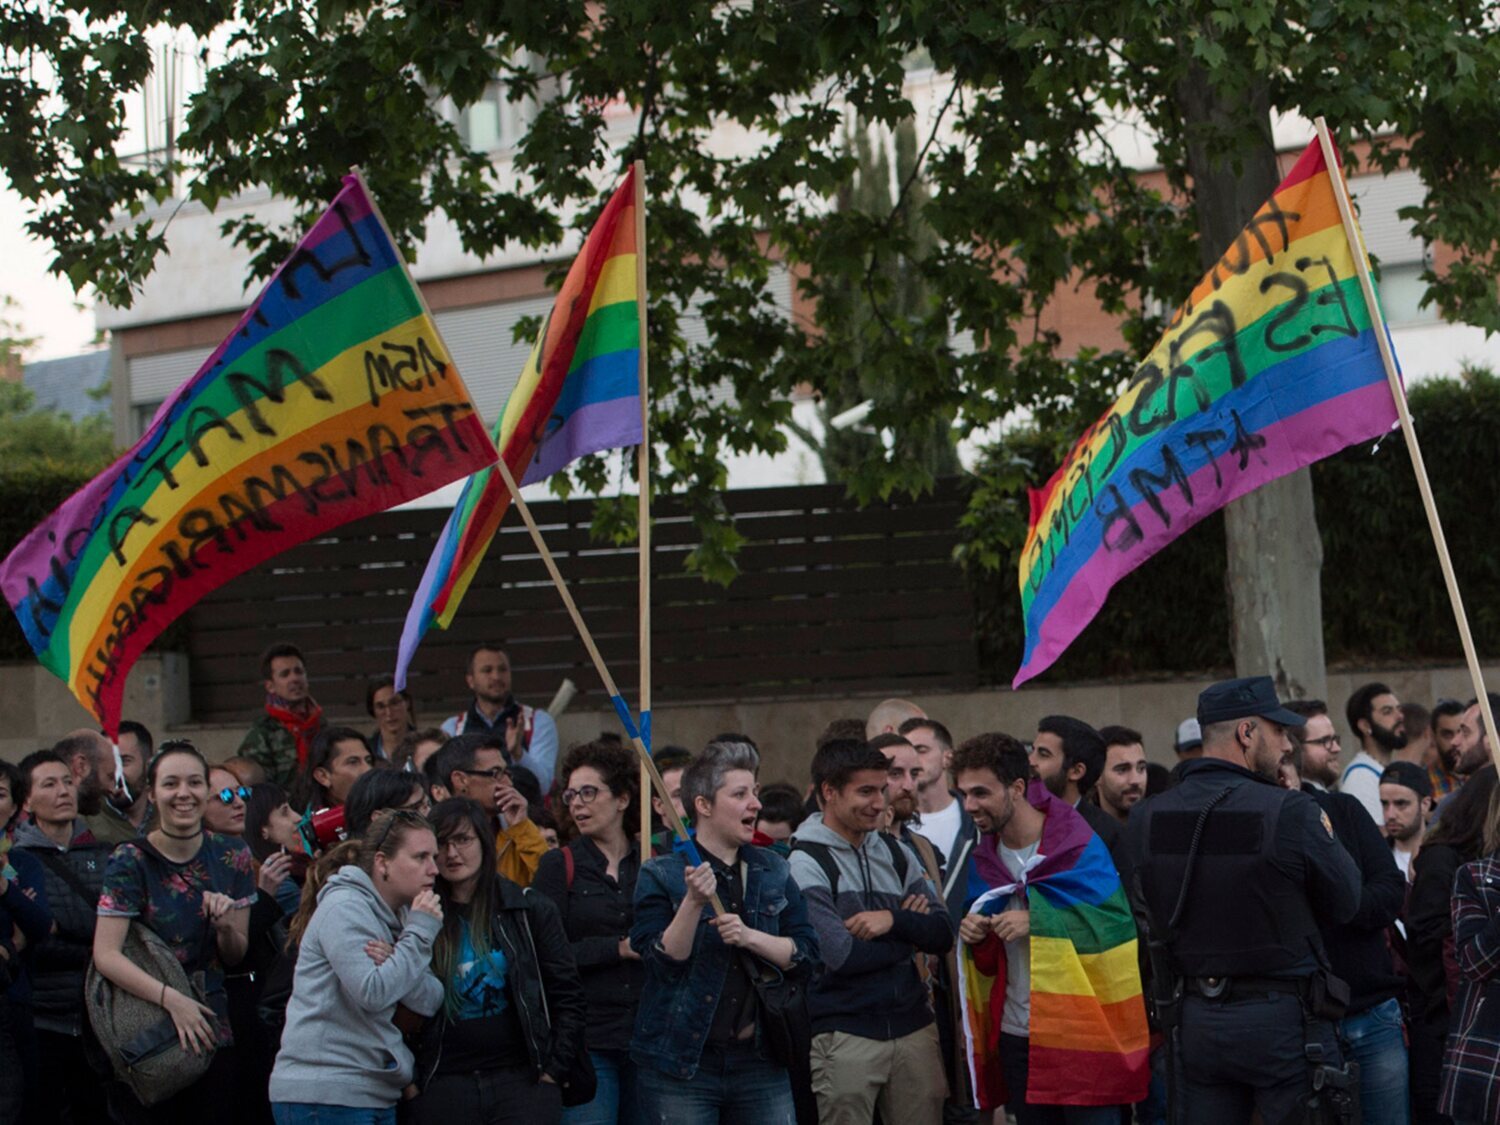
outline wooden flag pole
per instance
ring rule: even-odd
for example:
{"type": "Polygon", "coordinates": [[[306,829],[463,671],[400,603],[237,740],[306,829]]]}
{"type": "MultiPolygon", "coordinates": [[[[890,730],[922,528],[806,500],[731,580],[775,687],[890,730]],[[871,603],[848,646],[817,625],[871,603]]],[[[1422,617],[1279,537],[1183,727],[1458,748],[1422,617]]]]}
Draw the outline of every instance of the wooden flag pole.
{"type": "MultiPolygon", "coordinates": [[[[641,413],[642,440],[638,451],[639,648],[639,729],[645,753],[640,766],[640,846],[642,859],[649,855],[651,844],[651,806],[648,797],[651,787],[651,778],[647,763],[652,749],[651,611],[650,437],[647,329],[644,161],[637,158],[633,165],[638,329],[638,383],[641,413]]],[[[671,803],[663,791],[662,802],[671,803]]]]}
{"type": "Polygon", "coordinates": [[[1324,118],[1318,117],[1314,123],[1349,246],[1356,265],[1356,273],[1396,407],[1457,625],[1475,695],[1483,716],[1493,761],[1500,767],[1500,737],[1490,705],[1470,628],[1404,389],[1369,273],[1368,262],[1334,147],[1324,118]]]}
{"type": "MultiPolygon", "coordinates": [[[[669,798],[665,782],[629,718],[628,706],[624,705],[617,687],[539,529],[505,461],[503,457],[495,465],[511,495],[512,501],[521,516],[604,686],[617,710],[655,790],[664,805],[664,815],[678,839],[688,839],[688,829],[669,798]]],[[[716,892],[711,900],[716,916],[726,913],[716,892]]]]}

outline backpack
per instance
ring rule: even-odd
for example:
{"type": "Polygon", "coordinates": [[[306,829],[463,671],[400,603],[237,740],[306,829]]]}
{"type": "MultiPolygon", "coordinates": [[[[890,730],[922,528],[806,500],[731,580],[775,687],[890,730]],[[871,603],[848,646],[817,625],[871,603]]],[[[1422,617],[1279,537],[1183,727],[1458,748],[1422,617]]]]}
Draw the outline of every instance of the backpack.
{"type": "MultiPolygon", "coordinates": [[[[827,844],[794,838],[790,850],[805,852],[816,861],[828,880],[831,894],[836,902],[840,879],[839,869],[831,847],[827,844]]],[[[886,846],[903,889],[906,885],[909,868],[908,854],[898,839],[890,833],[883,831],[876,833],[886,846]]]]}
{"type": "MultiPolygon", "coordinates": [[[[88,970],[84,997],[88,1020],[116,1075],[144,1106],[152,1106],[188,1088],[208,1070],[214,1054],[212,1050],[200,1055],[182,1050],[172,1018],[157,1003],[142,999],[108,980],[91,964],[88,970]]],[[[207,1000],[201,972],[190,978],[166,941],[140,922],[131,922],[122,950],[123,956],[154,979],[204,1004],[207,1000]]]]}

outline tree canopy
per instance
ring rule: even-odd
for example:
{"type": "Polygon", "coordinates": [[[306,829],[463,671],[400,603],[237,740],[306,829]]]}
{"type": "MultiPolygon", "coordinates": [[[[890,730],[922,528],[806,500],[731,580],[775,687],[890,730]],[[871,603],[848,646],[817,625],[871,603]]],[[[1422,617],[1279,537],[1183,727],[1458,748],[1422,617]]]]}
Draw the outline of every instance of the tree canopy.
{"type": "MultiPolygon", "coordinates": [[[[297,204],[297,223],[274,230],[243,214],[224,225],[268,273],[353,162],[362,165],[398,239],[410,247],[440,210],[479,255],[511,243],[541,248],[591,219],[600,175],[642,156],[649,176],[652,377],[660,485],[689,494],[704,541],[689,563],[714,579],[732,576],[736,537],[718,501],[726,452],[782,449],[793,387],[823,389],[861,369],[883,390],[868,424],[896,435],[849,483],[862,498],[925,488],[933,471],[912,431],[985,434],[1020,407],[1046,432],[1070,434],[1111,400],[1200,270],[1191,172],[1195,153],[1231,169],[1267,146],[1272,112],[1327,116],[1346,150],[1363,138],[1377,167],[1414,167],[1429,191],[1410,216],[1420,237],[1456,248],[1452,269],[1426,278],[1445,315],[1500,329],[1492,257],[1500,240],[1500,104],[1493,96],[1500,60],[1494,3],[1471,0],[767,0],[685,4],[678,0],[115,0],[44,2],[0,5],[5,51],[0,78],[0,169],[36,209],[29,228],[56,248],[54,270],[124,305],[163,247],[162,224],[118,222],[168,198],[176,172],[120,160],[126,100],[152,67],[152,31],[176,27],[202,42],[207,76],[177,141],[186,196],[210,206],[260,184],[297,204]],[[912,173],[865,206],[844,206],[857,158],[842,139],[850,116],[893,131],[914,114],[906,80],[930,66],[938,93],[932,113],[917,120],[912,173]],[[1123,326],[1124,349],[1064,356],[1040,314],[1060,288],[1087,284],[1123,326]],[[473,105],[497,78],[507,94],[538,106],[506,166],[467,146],[444,105],[473,105]],[[1171,191],[1149,190],[1110,141],[1122,127],[1148,134],[1171,191]],[[771,301],[769,245],[817,308],[812,321],[786,320],[771,301]],[[690,306],[706,319],[710,342],[692,346],[680,329],[690,306]],[[729,149],[709,141],[716,124],[739,128],[753,143],[729,149]],[[626,104],[635,123],[626,136],[612,130],[606,108],[626,104]],[[927,299],[906,301],[903,290],[918,279],[927,299]]],[[[980,563],[1004,564],[1016,534],[980,491],[972,514],[980,563]]],[[[606,505],[600,527],[628,535],[629,516],[606,505]]],[[[601,485],[606,467],[596,460],[575,471],[579,484],[601,485]]]]}

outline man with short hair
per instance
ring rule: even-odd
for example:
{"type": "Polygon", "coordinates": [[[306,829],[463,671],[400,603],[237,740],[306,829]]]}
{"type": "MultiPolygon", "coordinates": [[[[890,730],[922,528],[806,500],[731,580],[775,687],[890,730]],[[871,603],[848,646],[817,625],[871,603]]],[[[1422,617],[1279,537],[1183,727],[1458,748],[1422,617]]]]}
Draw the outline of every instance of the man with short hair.
{"type": "Polygon", "coordinates": [[[1430,717],[1432,752],[1430,759],[1426,762],[1434,801],[1440,801],[1459,787],[1464,779],[1454,770],[1458,759],[1456,741],[1465,706],[1457,700],[1444,698],[1434,704],[1430,717]]]}
{"type": "Polygon", "coordinates": [[[1105,744],[1105,763],[1096,786],[1098,807],[1122,824],[1128,819],[1130,811],[1144,796],[1147,778],[1147,764],[1141,732],[1117,724],[1100,728],[1099,733],[1105,744]]]}
{"type": "Polygon", "coordinates": [[[953,748],[952,736],[943,724],[934,719],[925,717],[906,720],[900,725],[899,733],[909,741],[918,757],[920,768],[917,791],[918,814],[922,832],[945,855],[944,898],[952,904],[952,891],[963,870],[977,837],[974,825],[950,784],[949,765],[953,748]]]}
{"type": "MultiPolygon", "coordinates": [[[[1455,738],[1453,751],[1456,757],[1452,770],[1461,784],[1483,767],[1492,763],[1493,758],[1485,728],[1483,709],[1477,700],[1470,700],[1460,718],[1458,732],[1455,738]]],[[[1457,794],[1456,789],[1438,802],[1429,826],[1438,822],[1457,794]]],[[[1488,692],[1491,710],[1500,717],[1500,693],[1488,692]]]]}
{"type": "Polygon", "coordinates": [[[1431,784],[1427,771],[1413,762],[1393,762],[1382,775],[1380,790],[1384,816],[1383,831],[1397,866],[1406,882],[1411,880],[1411,867],[1420,848],[1427,820],[1434,805],[1431,784]]]}
{"type": "Polygon", "coordinates": [[[1379,801],[1379,778],[1395,753],[1407,744],[1407,736],[1397,696],[1384,683],[1372,682],[1361,686],[1350,697],[1346,706],[1346,716],[1350,729],[1360,741],[1361,749],[1345,767],[1339,787],[1341,791],[1357,798],[1375,823],[1381,823],[1382,817],[1379,801]]]}
{"type": "Polygon", "coordinates": [[[512,670],[507,654],[497,644],[485,643],[472,650],[467,666],[466,683],[473,696],[468,710],[443,721],[441,728],[446,734],[484,733],[498,736],[509,764],[524,766],[535,775],[544,793],[552,788],[558,750],[558,736],[555,722],[549,713],[518,702],[512,692],[512,670]]]}
{"type": "Polygon", "coordinates": [[[1310,785],[1323,792],[1331,791],[1337,784],[1340,776],[1339,764],[1340,738],[1328,713],[1326,703],[1320,700],[1294,700],[1283,704],[1287,710],[1302,717],[1304,721],[1301,726],[1287,728],[1294,744],[1294,764],[1304,787],[1310,785]]]}
{"type": "Polygon", "coordinates": [[[865,729],[865,738],[869,740],[886,733],[898,733],[902,723],[914,718],[926,718],[925,713],[920,707],[906,700],[891,698],[882,701],[873,708],[867,719],[865,729]]]}
{"type": "Polygon", "coordinates": [[[824,970],[809,992],[814,1038],[810,1062],[821,1125],[869,1125],[877,1106],[883,1121],[938,1125],[948,1088],[933,1013],[914,959],[917,952],[943,956],[954,946],[953,925],[908,846],[880,829],[885,817],[889,766],[883,753],[862,742],[840,739],[817,750],[810,771],[822,808],[799,825],[790,859],[792,876],[801,890],[818,937],[824,970]]]}
{"type": "Polygon", "coordinates": [[[1429,710],[1418,702],[1404,701],[1400,706],[1403,727],[1406,733],[1407,745],[1393,754],[1391,762],[1404,761],[1419,765],[1425,769],[1433,754],[1433,745],[1429,710]]]}
{"type": "Polygon", "coordinates": [[[1123,857],[1123,835],[1119,821],[1082,798],[1093,790],[1104,768],[1106,746],[1096,729],[1082,720],[1068,716],[1050,715],[1041,720],[1031,748],[1030,759],[1034,776],[1041,780],[1051,793],[1075,808],[1094,831],[1103,839],[1119,869],[1123,857]]]}
{"type": "Polygon", "coordinates": [[[94,730],[80,729],[68,733],[53,746],[53,751],[68,765],[76,786],[76,799],[79,813],[95,840],[112,846],[135,838],[138,833],[119,817],[110,817],[105,814],[106,799],[116,788],[115,766],[113,748],[106,737],[94,730]]]}
{"type": "Polygon", "coordinates": [[[1139,804],[1127,827],[1133,872],[1131,896],[1153,939],[1153,991],[1160,999],[1181,996],[1177,1024],[1166,1027],[1178,1093],[1177,1119],[1187,1122],[1247,1121],[1253,1105],[1266,1122],[1303,1121],[1315,1059],[1302,1046],[1316,1047],[1319,1066],[1340,1068],[1342,1055],[1328,1009],[1304,1009],[1314,986],[1331,985],[1317,955],[1321,922],[1347,923],[1360,907],[1359,872],[1312,796],[1278,785],[1279,766],[1292,749],[1286,731],[1304,720],[1280,705],[1270,676],[1218,682],[1200,693],[1198,711],[1204,741],[1202,758],[1185,764],[1181,784],[1139,804]]]}
{"type": "MultiPolygon", "coordinates": [[[[686,824],[686,813],[681,794],[682,779],[686,769],[693,761],[693,754],[682,746],[666,745],[652,753],[652,758],[660,774],[673,807],[686,824]]],[[[657,828],[652,837],[652,851],[654,855],[666,854],[672,850],[675,838],[665,806],[652,785],[651,806],[657,828]]]]}
{"type": "Polygon", "coordinates": [[[1030,784],[1031,765],[1020,742],[998,731],[966,740],[953,754],[954,780],[982,836],[970,866],[971,884],[960,934],[988,1010],[969,1014],[968,1023],[978,1026],[972,1056],[978,1105],[986,1111],[1004,1105],[1021,1124],[1118,1125],[1123,1107],[1143,1099],[1149,1083],[1149,1035],[1135,952],[1135,927],[1115,869],[1102,858],[1101,842],[1076,811],[1044,785],[1030,784]]]}
{"type": "Polygon", "coordinates": [[[292,787],[300,770],[304,767],[314,740],[323,727],[323,711],[311,695],[308,675],[301,650],[294,644],[280,642],[270,646],[261,656],[260,667],[266,698],[263,708],[242,740],[237,752],[258,762],[264,767],[270,780],[288,790],[292,787]]]}
{"type": "Polygon", "coordinates": [[[111,847],[96,840],[79,814],[78,783],[71,765],[53,750],[41,750],[25,757],[19,767],[27,785],[26,819],[15,831],[14,846],[40,861],[44,870],[47,904],[53,920],[53,934],[30,950],[33,1021],[40,1061],[38,1087],[45,1095],[31,1100],[44,1122],[102,1122],[108,1120],[103,1086],[87,1060],[84,1047],[85,1021],[84,980],[91,961],[98,900],[111,847]]]}
{"type": "Polygon", "coordinates": [[[496,867],[498,872],[523,887],[529,886],[548,847],[537,826],[531,821],[526,801],[507,775],[507,765],[502,743],[498,736],[480,733],[455,736],[433,755],[428,764],[451,796],[472,798],[487,813],[495,830],[496,867]]]}
{"type": "Polygon", "coordinates": [[[107,816],[116,817],[128,824],[131,831],[137,836],[141,833],[150,809],[150,802],[145,779],[147,766],[153,754],[154,742],[151,732],[144,724],[126,719],[119,724],[117,743],[124,783],[123,789],[117,785],[105,802],[104,811],[107,816]]]}
{"type": "MultiPolygon", "coordinates": [[[[1327,958],[1334,974],[1348,985],[1350,993],[1344,1016],[1338,1022],[1339,1035],[1360,1067],[1360,1092],[1363,1120],[1371,1125],[1404,1125],[1407,1121],[1408,1057],[1402,1028],[1403,1014],[1398,999],[1404,984],[1393,963],[1385,931],[1397,920],[1405,901],[1406,881],[1378,827],[1354,795],[1331,792],[1310,776],[1301,785],[1328,817],[1336,838],[1358,867],[1359,907],[1353,918],[1343,924],[1320,918],[1319,928],[1327,958]]],[[[1299,768],[1306,774],[1308,738],[1332,735],[1332,724],[1322,700],[1288,703],[1288,709],[1307,717],[1305,726],[1287,728],[1302,755],[1299,768]]],[[[1386,770],[1400,765],[1422,774],[1414,763],[1398,762],[1386,770]]]]}

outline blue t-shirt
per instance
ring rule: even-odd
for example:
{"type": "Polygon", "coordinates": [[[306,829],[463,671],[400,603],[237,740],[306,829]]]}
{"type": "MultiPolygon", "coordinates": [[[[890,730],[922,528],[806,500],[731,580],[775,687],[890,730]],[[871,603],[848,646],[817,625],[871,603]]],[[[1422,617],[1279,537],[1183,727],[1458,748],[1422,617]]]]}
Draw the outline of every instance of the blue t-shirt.
{"type": "Polygon", "coordinates": [[[459,1002],[453,1018],[463,1021],[499,1015],[510,1006],[506,991],[507,958],[499,948],[492,949],[482,958],[475,952],[469,921],[465,918],[462,922],[462,939],[460,945],[460,955],[453,983],[453,992],[459,1002]]]}

